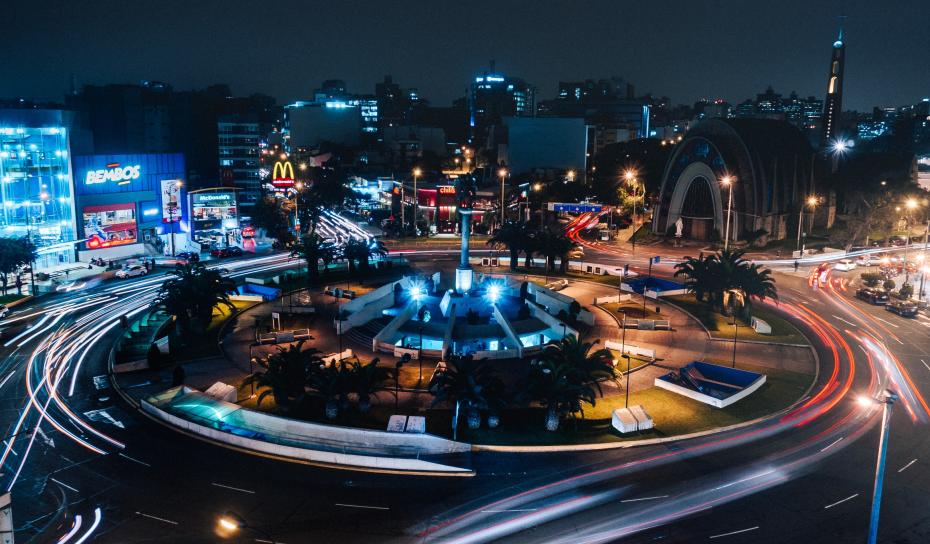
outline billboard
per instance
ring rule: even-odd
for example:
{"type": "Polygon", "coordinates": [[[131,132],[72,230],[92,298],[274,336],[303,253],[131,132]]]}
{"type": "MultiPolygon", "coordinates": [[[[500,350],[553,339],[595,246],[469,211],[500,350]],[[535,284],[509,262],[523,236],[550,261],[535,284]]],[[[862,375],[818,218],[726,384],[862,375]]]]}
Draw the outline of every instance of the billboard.
{"type": "Polygon", "coordinates": [[[272,181],[272,185],[277,188],[292,187],[295,185],[295,178],[293,164],[289,161],[278,161],[273,165],[272,181]]]}
{"type": "Polygon", "coordinates": [[[162,210],[162,223],[180,222],[182,214],[180,208],[182,181],[177,179],[163,179],[160,183],[162,210]]]}
{"type": "Polygon", "coordinates": [[[82,209],[85,241],[85,247],[89,250],[100,249],[137,243],[137,226],[135,208],[135,204],[131,203],[119,204],[93,206],[86,206],[82,209]]]}
{"type": "Polygon", "coordinates": [[[236,195],[234,191],[210,191],[206,192],[191,193],[191,219],[194,230],[200,232],[208,230],[225,230],[238,228],[238,219],[236,195]]]}

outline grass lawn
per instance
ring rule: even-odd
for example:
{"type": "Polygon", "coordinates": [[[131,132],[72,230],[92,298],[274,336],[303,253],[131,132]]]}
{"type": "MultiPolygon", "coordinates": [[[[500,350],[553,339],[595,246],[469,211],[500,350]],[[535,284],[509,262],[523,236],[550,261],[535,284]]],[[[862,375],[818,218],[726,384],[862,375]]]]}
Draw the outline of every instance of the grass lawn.
{"type": "MultiPolygon", "coordinates": [[[[598,399],[595,407],[585,406],[585,420],[563,420],[559,431],[551,433],[544,429],[544,411],[540,409],[509,410],[502,414],[501,427],[494,430],[483,428],[476,431],[460,430],[460,439],[482,444],[495,445],[540,445],[614,442],[667,437],[692,433],[735,424],[755,419],[788,407],[802,396],[811,383],[812,375],[745,365],[741,369],[766,373],[767,382],[752,395],[724,409],[718,409],[656,387],[630,392],[630,405],[641,404],[655,422],[655,429],[644,432],[621,435],[611,427],[612,411],[625,405],[625,395],[621,393],[598,399]]],[[[439,432],[450,432],[440,427],[439,432]]]]}
{"type": "Polygon", "coordinates": [[[487,267],[475,266],[474,269],[479,272],[491,274],[510,274],[517,280],[522,280],[521,276],[539,276],[537,277],[528,277],[527,281],[544,287],[547,275],[549,283],[558,279],[583,280],[610,285],[617,286],[621,280],[619,276],[587,274],[575,271],[569,271],[564,274],[560,273],[557,266],[556,271],[552,271],[547,274],[543,266],[527,268],[519,266],[513,271],[508,267],[487,267]]]}
{"type": "Polygon", "coordinates": [[[7,304],[19,300],[28,296],[29,295],[15,294],[8,294],[4,295],[0,295],[0,304],[7,304]]]}
{"type": "MultiPolygon", "coordinates": [[[[761,304],[755,304],[753,308],[753,315],[767,322],[772,327],[772,334],[768,335],[759,334],[746,323],[740,320],[738,338],[742,340],[808,345],[809,343],[805,336],[786,320],[776,314],[761,304]]],[[[665,300],[678,306],[687,311],[701,321],[713,337],[718,338],[732,339],[734,332],[732,318],[713,311],[708,305],[697,302],[693,295],[685,295],[666,297],[665,300]]]]}

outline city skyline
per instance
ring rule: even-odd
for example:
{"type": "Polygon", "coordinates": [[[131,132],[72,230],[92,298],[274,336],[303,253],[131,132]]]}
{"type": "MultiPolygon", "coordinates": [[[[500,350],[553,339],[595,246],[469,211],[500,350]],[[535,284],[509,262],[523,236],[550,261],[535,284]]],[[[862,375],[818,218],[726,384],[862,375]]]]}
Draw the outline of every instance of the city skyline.
{"type": "MultiPolygon", "coordinates": [[[[636,85],[636,95],[668,96],[674,104],[690,104],[700,99],[724,98],[734,103],[750,97],[770,85],[784,94],[823,96],[823,72],[839,26],[838,13],[848,14],[844,27],[848,45],[847,78],[844,100],[845,108],[868,112],[873,106],[896,106],[917,102],[930,92],[930,76],[920,72],[920,52],[930,49],[930,38],[919,32],[918,2],[903,3],[891,14],[865,2],[829,3],[813,6],[789,1],[774,9],[722,2],[711,8],[682,7],[672,16],[659,17],[658,8],[591,3],[574,12],[544,6],[529,12],[512,3],[490,12],[482,5],[444,6],[439,10],[393,10],[368,2],[357,3],[354,18],[328,14],[322,23],[234,8],[218,16],[207,6],[186,8],[187,18],[175,21],[177,10],[167,7],[146,10],[144,28],[122,32],[140,20],[137,8],[104,4],[80,10],[53,2],[43,6],[14,6],[12,20],[21,22],[14,31],[24,35],[11,43],[29,43],[29,49],[13,50],[6,60],[9,69],[21,76],[0,81],[0,96],[59,101],[75,77],[78,84],[135,83],[143,79],[164,81],[179,89],[198,88],[219,82],[230,83],[235,94],[266,93],[284,103],[308,97],[323,79],[342,78],[353,92],[368,93],[388,73],[403,87],[414,87],[435,105],[446,105],[463,94],[471,78],[495,59],[498,71],[522,78],[537,87],[540,97],[555,97],[557,81],[619,76],[636,85]],[[89,41],[83,37],[110,33],[121,45],[108,40],[89,41]],[[716,31],[716,21],[727,20],[726,33],[716,31]],[[877,29],[895,29],[879,40],[877,29]],[[258,26],[252,34],[232,30],[258,26]]],[[[324,13],[313,6],[278,3],[277,12],[324,13]]]]}

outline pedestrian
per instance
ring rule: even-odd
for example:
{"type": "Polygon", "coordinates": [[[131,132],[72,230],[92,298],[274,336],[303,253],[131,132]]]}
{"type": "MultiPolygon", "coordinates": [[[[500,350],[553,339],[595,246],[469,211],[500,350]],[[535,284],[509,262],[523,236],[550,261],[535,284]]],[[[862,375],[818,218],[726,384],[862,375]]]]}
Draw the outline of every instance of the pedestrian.
{"type": "Polygon", "coordinates": [[[794,268],[794,271],[797,272],[799,268],[799,263],[796,259],[793,264],[794,268]]]}

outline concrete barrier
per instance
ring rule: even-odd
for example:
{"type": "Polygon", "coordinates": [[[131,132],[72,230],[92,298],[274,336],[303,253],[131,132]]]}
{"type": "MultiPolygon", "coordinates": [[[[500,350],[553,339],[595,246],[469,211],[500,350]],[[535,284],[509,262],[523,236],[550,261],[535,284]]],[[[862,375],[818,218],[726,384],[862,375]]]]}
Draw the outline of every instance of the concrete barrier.
{"type": "Polygon", "coordinates": [[[329,464],[408,472],[417,471],[470,474],[471,470],[420,460],[420,456],[470,452],[470,445],[427,434],[397,433],[319,424],[284,418],[242,408],[237,405],[211,399],[202,393],[180,386],[142,400],[141,409],[151,416],[188,432],[243,449],[289,458],[329,464]],[[203,404],[210,406],[209,411],[217,420],[200,422],[169,412],[171,404],[179,400],[186,405],[203,404]],[[235,428],[224,421],[236,421],[235,428]],[[398,452],[410,452],[408,457],[398,452]]]}
{"type": "Polygon", "coordinates": [[[624,294],[620,295],[615,295],[600,297],[596,297],[594,300],[594,304],[600,304],[613,303],[626,302],[631,301],[632,297],[630,294],[624,294]]]}
{"type": "Polygon", "coordinates": [[[752,327],[757,333],[761,334],[770,335],[772,332],[771,326],[767,322],[756,317],[751,317],[751,323],[752,327]]]}
{"type": "Polygon", "coordinates": [[[624,344],[619,342],[609,340],[605,342],[605,347],[612,350],[621,351],[621,353],[625,353],[630,355],[639,356],[651,359],[656,359],[656,353],[655,349],[644,348],[634,345],[628,343],[624,344]]]}

